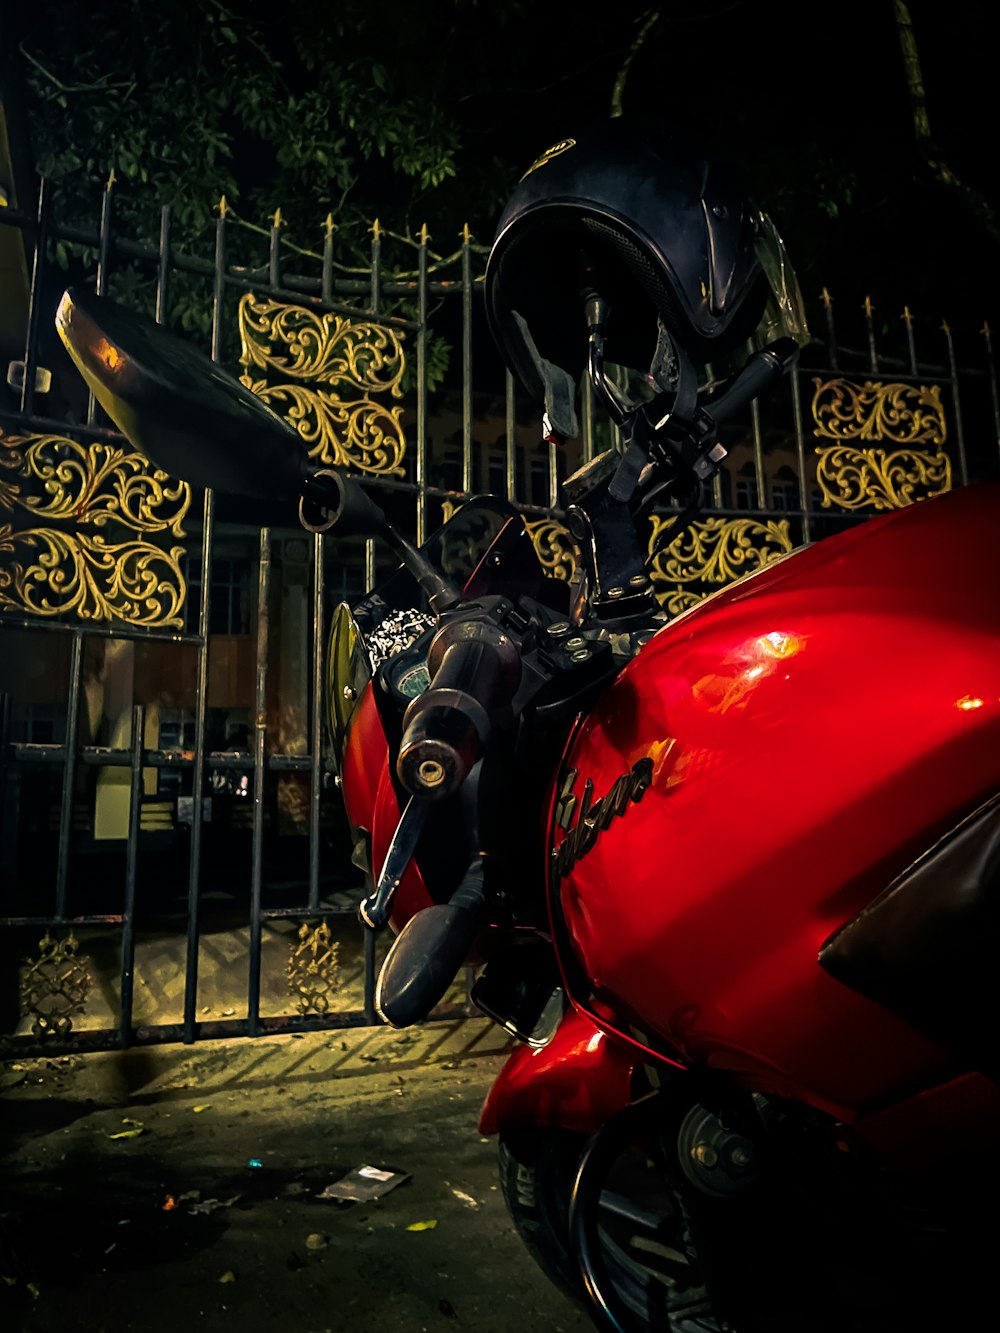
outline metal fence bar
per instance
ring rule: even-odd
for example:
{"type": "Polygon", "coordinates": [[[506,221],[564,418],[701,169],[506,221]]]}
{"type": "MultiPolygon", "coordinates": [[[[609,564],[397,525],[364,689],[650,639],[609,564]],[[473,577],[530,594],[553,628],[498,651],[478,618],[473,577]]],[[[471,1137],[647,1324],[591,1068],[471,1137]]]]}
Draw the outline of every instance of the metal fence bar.
{"type": "MultiPolygon", "coordinates": [[[[77,749],[77,760],[90,767],[112,766],[119,767],[129,762],[130,749],[99,746],[82,746],[77,749]]],[[[12,742],[10,748],[15,758],[22,761],[62,763],[65,755],[63,744],[12,742]]],[[[205,768],[214,771],[243,771],[253,769],[253,756],[243,752],[211,751],[205,757],[205,768]]],[[[194,768],[193,753],[188,751],[155,749],[146,751],[144,763],[146,767],[169,767],[194,768]]],[[[271,753],[267,764],[271,771],[309,771],[311,764],[310,755],[271,753]]]]}
{"type": "MultiPolygon", "coordinates": [[[[189,868],[188,917],[184,1007],[184,1040],[188,1043],[195,1041],[197,1030],[197,1000],[200,935],[200,875],[205,765],[205,748],[211,603],[211,565],[214,519],[214,497],[210,488],[204,491],[198,651],[192,796],[191,840],[189,868]]],[[[224,198],[220,203],[216,225],[211,354],[215,362],[220,360],[224,285],[226,208],[224,198]]]]}
{"type": "MultiPolygon", "coordinates": [[[[271,295],[294,295],[314,304],[323,303],[321,278],[300,274],[289,274],[285,280],[288,287],[271,295]]],[[[90,228],[57,223],[53,220],[48,233],[50,239],[62,240],[94,250],[99,246],[99,233],[90,228]]],[[[158,256],[158,248],[124,238],[112,237],[111,253],[120,258],[156,263],[158,256]]],[[[213,262],[177,251],[171,258],[172,266],[178,271],[201,277],[211,277],[214,272],[213,262]]],[[[337,276],[334,280],[334,293],[341,297],[369,296],[371,288],[370,280],[337,276]]],[[[10,227],[29,232],[36,227],[36,219],[17,209],[7,207],[0,211],[0,227],[10,227]]],[[[380,282],[381,296],[412,298],[415,292],[415,283],[407,278],[380,282]]],[[[261,286],[258,277],[236,264],[225,272],[226,281],[235,286],[253,288],[261,286]]],[[[454,294],[455,282],[445,279],[430,279],[428,294],[446,296],[454,294]]],[[[415,321],[407,321],[402,317],[392,316],[392,323],[415,328],[415,321]]],[[[342,306],[343,313],[354,314],[364,313],[355,304],[342,306]]]]}
{"type": "Polygon", "coordinates": [[[473,408],[472,403],[472,306],[473,288],[471,266],[471,237],[467,223],[462,232],[461,258],[462,330],[461,342],[462,350],[462,415],[463,419],[462,434],[463,448],[462,471],[462,490],[467,496],[473,491],[472,435],[473,408]]]}
{"type": "Polygon", "coordinates": [[[262,930],[261,909],[262,899],[265,766],[265,747],[267,720],[267,678],[269,639],[269,607],[271,560],[270,528],[262,527],[260,532],[256,648],[256,679],[254,711],[254,788],[251,893],[250,948],[248,983],[248,1033],[254,1037],[260,1033],[260,991],[262,930]]]}
{"type": "Polygon", "coordinates": [[[40,289],[51,216],[51,185],[47,178],[42,177],[39,186],[35,243],[29,292],[29,302],[22,385],[21,390],[20,409],[23,414],[31,413],[33,409],[37,356],[38,330],[40,306],[40,289]]]}
{"type": "MultiPolygon", "coordinates": [[[[95,288],[97,296],[107,295],[113,211],[115,176],[112,170],[103,192],[99,230],[98,259],[95,288]]],[[[87,425],[95,424],[97,405],[93,392],[88,392],[87,425]]]]}
{"type": "Polygon", "coordinates": [[[58,925],[65,926],[122,924],[124,919],[122,913],[113,913],[109,914],[94,914],[68,915],[58,919],[50,915],[0,916],[0,927],[51,926],[58,925]]]}
{"type": "MultiPolygon", "coordinates": [[[[118,1027],[99,1029],[85,1029],[58,1042],[50,1037],[40,1040],[32,1034],[19,1037],[7,1037],[4,1049],[13,1054],[25,1056],[118,1049],[118,1027]]],[[[260,1035],[278,1035],[291,1032],[317,1032],[347,1030],[378,1025],[377,1012],[373,1024],[362,1010],[320,1015],[287,1015],[261,1018],[260,1035]]],[[[155,1025],[142,1025],[135,1029],[135,1046],[149,1046],[182,1041],[184,1027],[180,1022],[155,1025]]],[[[232,1018],[202,1022],[199,1034],[204,1041],[247,1037],[251,1035],[244,1020],[232,1018]]],[[[456,1017],[455,1011],[439,1015],[444,1019],[456,1017]]],[[[48,918],[42,918],[36,924],[52,924],[48,918]]],[[[86,924],[73,921],[65,924],[86,924]]]]}
{"type": "Polygon", "coordinates": [[[83,634],[77,630],[73,637],[70,657],[64,761],[59,827],[55,911],[56,918],[61,920],[66,915],[74,787],[75,783],[77,736],[82,669],[83,634]]]}
{"type": "Polygon", "coordinates": [[[320,290],[321,298],[324,304],[332,304],[334,299],[333,254],[334,250],[334,236],[335,226],[333,222],[332,214],[328,214],[324,224],[324,236],[320,290]]]}
{"type": "Polygon", "coordinates": [[[328,916],[338,916],[349,917],[357,921],[357,906],[353,903],[349,906],[341,907],[319,904],[315,906],[276,908],[261,908],[261,921],[315,919],[317,915],[328,916]]]}
{"type": "Polygon", "coordinates": [[[874,309],[870,296],[866,295],[863,306],[865,317],[866,332],[869,361],[869,367],[872,373],[879,374],[879,364],[875,338],[874,319],[874,309]]]}
{"type": "Polygon", "coordinates": [[[377,579],[376,554],[375,541],[371,538],[366,538],[364,546],[364,561],[365,567],[364,576],[365,589],[368,593],[374,589],[377,579]]]}
{"type": "MultiPolygon", "coordinates": [[[[754,399],[751,404],[751,432],[753,455],[755,488],[757,499],[757,507],[763,507],[766,494],[766,478],[764,462],[762,424],[759,400],[754,399]]],[[[747,354],[752,356],[754,349],[753,341],[747,341],[747,354]]]]}
{"type": "Polygon", "coordinates": [[[517,497],[516,474],[516,417],[515,384],[513,376],[508,369],[505,374],[505,493],[508,500],[515,503],[517,497]]]}
{"type": "MultiPolygon", "coordinates": [[[[712,482],[712,490],[713,502],[716,508],[721,509],[723,505],[722,478],[721,472],[717,471],[714,476],[712,482]]],[[[707,363],[704,368],[708,383],[714,382],[715,377],[714,369],[711,363],[707,363]]]]}
{"type": "Polygon", "coordinates": [[[64,434],[69,437],[80,436],[91,442],[101,441],[120,442],[123,438],[119,430],[96,425],[90,426],[83,424],[40,415],[36,413],[22,413],[0,408],[0,420],[10,420],[22,428],[43,433],[64,434]]]}
{"type": "Polygon", "coordinates": [[[910,373],[915,377],[919,375],[912,316],[908,306],[904,305],[904,309],[901,317],[905,326],[910,373]]]}
{"type": "Polygon", "coordinates": [[[839,370],[838,359],[838,348],[835,329],[832,298],[828,290],[824,287],[821,293],[821,298],[824,308],[827,337],[827,357],[829,368],[835,372],[839,370]]]}
{"type": "Polygon", "coordinates": [[[794,428],[798,461],[798,481],[800,508],[802,512],[802,541],[807,544],[812,541],[812,522],[810,516],[804,429],[800,392],[800,374],[797,364],[794,364],[790,374],[794,428]]]}
{"type": "Polygon", "coordinates": [[[416,540],[418,547],[426,540],[427,516],[427,497],[425,491],[427,479],[427,368],[428,310],[427,287],[428,259],[427,246],[429,237],[426,225],[422,225],[420,236],[420,247],[418,253],[418,284],[417,381],[415,482],[417,486],[416,515],[416,540]]]}
{"type": "Polygon", "coordinates": [[[310,783],[309,874],[308,895],[310,908],[318,907],[319,899],[320,845],[320,825],[322,782],[322,722],[324,701],[323,678],[323,646],[324,550],[323,534],[316,532],[313,536],[313,583],[311,657],[312,673],[312,693],[310,723],[310,783]]]}
{"type": "Polygon", "coordinates": [[[381,227],[377,218],[372,227],[370,283],[370,309],[373,319],[378,319],[381,314],[381,227]]]}
{"type": "MultiPolygon", "coordinates": [[[[9,748],[11,720],[11,696],[5,692],[0,694],[0,835],[2,835],[3,815],[6,809],[7,779],[10,757],[9,748]]],[[[0,862],[0,866],[5,872],[11,869],[9,854],[0,862]]]]}
{"type": "Polygon", "coordinates": [[[170,241],[172,218],[172,211],[170,205],[164,205],[161,210],[157,269],[157,280],[155,306],[155,318],[158,323],[165,323],[167,318],[167,304],[169,289],[169,275],[170,241]]]}
{"type": "Polygon", "coordinates": [[[135,704],[132,713],[132,734],[130,784],[130,798],[126,860],[126,877],[121,950],[119,1044],[123,1049],[131,1043],[134,989],[135,935],[135,914],[138,849],[140,824],[145,723],[145,708],[140,704],[135,704]]]}
{"type": "Polygon", "coordinates": [[[998,390],[995,361],[992,342],[992,332],[989,323],[985,321],[981,331],[985,341],[987,364],[987,374],[989,379],[990,395],[994,429],[994,433],[998,449],[1000,452],[1000,398],[998,390]]]}
{"type": "MultiPolygon", "coordinates": [[[[135,630],[123,624],[113,624],[108,626],[88,625],[86,631],[88,637],[109,638],[120,638],[133,641],[165,642],[183,644],[197,644],[199,640],[197,635],[155,630],[135,630]]],[[[69,623],[15,615],[4,612],[0,621],[0,626],[66,636],[79,632],[79,626],[69,623]]]]}
{"type": "Polygon", "coordinates": [[[280,230],[282,223],[280,207],[274,214],[269,239],[269,286],[276,288],[282,285],[280,230]]]}
{"type": "Polygon", "coordinates": [[[99,228],[98,261],[95,288],[97,295],[106,295],[108,290],[109,267],[112,231],[115,177],[113,169],[106,183],[102,197],[101,213],[99,228]]]}
{"type": "Polygon", "coordinates": [[[205,735],[208,683],[209,630],[211,605],[211,559],[213,516],[213,493],[207,489],[204,494],[198,653],[196,685],[192,784],[191,843],[189,860],[188,919],[184,1011],[184,1040],[189,1043],[195,1041],[198,973],[198,956],[200,940],[200,875],[205,756],[205,735]]]}
{"type": "Polygon", "coordinates": [[[958,375],[952,332],[948,322],[944,320],[941,327],[946,339],[950,381],[955,421],[955,437],[959,460],[961,482],[963,486],[968,484],[969,476],[965,445],[958,375]]]}

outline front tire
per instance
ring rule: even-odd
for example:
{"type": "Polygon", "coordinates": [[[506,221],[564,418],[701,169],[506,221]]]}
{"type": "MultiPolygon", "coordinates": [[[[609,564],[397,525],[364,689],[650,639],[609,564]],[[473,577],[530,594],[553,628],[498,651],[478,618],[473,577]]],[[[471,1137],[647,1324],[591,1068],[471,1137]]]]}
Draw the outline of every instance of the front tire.
{"type": "MultiPolygon", "coordinates": [[[[960,1326],[978,1327],[980,1310],[993,1306],[987,1243],[970,1244],[969,1228],[977,1232],[973,1211],[955,1208],[963,1227],[915,1231],[894,1207],[884,1208],[873,1184],[828,1181],[818,1199],[808,1194],[809,1158],[779,1166],[772,1158],[764,1179],[740,1198],[715,1200],[682,1185],[676,1155],[665,1164],[655,1146],[634,1145],[615,1159],[602,1186],[597,1235],[606,1275],[626,1310],[628,1333],[840,1333],[940,1333],[960,1326]]],[[[500,1137],[500,1183],[514,1225],[539,1267],[603,1327],[588,1300],[570,1239],[570,1197],[588,1138],[565,1131],[534,1128],[500,1137]]]]}
{"type": "MultiPolygon", "coordinates": [[[[725,1333],[726,1325],[715,1318],[685,1221],[675,1198],[660,1191],[656,1216],[643,1205],[653,1201],[637,1199],[639,1175],[649,1175],[646,1161],[620,1159],[602,1197],[601,1246],[607,1274],[637,1327],[669,1333],[725,1333]]],[[[569,1203],[576,1174],[587,1141],[584,1136],[557,1130],[528,1130],[501,1137],[499,1148],[500,1183],[510,1215],[528,1251],[548,1277],[588,1310],[583,1283],[569,1240],[569,1203]]]]}

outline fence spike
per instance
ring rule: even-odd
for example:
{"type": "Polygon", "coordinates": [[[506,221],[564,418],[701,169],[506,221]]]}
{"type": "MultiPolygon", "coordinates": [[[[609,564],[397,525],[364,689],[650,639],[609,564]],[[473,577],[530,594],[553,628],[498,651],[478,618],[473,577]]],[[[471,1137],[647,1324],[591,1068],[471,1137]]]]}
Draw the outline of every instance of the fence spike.
{"type": "Polygon", "coordinates": [[[901,317],[908,326],[912,325],[913,319],[911,312],[909,310],[908,305],[905,305],[901,317]]]}
{"type": "Polygon", "coordinates": [[[220,198],[217,208],[220,218],[224,218],[227,216],[229,209],[225,194],[222,194],[220,198]]]}
{"type": "Polygon", "coordinates": [[[467,222],[463,224],[462,234],[461,232],[463,244],[469,244],[471,240],[471,232],[467,222]]]}
{"type": "Polygon", "coordinates": [[[112,190],[117,180],[115,171],[113,165],[109,173],[105,188],[108,191],[112,190]]]}
{"type": "Polygon", "coordinates": [[[419,235],[420,244],[426,246],[429,240],[430,236],[426,223],[422,223],[419,235]]]}
{"type": "Polygon", "coordinates": [[[273,216],[273,226],[276,228],[280,228],[284,223],[281,212],[280,206],[275,209],[273,216]]]}
{"type": "Polygon", "coordinates": [[[821,299],[825,307],[828,309],[832,306],[833,299],[825,285],[821,292],[821,299]]]}
{"type": "Polygon", "coordinates": [[[867,317],[871,317],[873,313],[874,309],[870,296],[866,295],[864,299],[863,309],[867,317]]]}
{"type": "Polygon", "coordinates": [[[989,340],[992,331],[987,321],[984,321],[982,328],[980,331],[985,339],[989,340]]]}
{"type": "Polygon", "coordinates": [[[946,319],[942,319],[941,330],[946,336],[950,337],[952,331],[951,327],[946,319]]]}
{"type": "Polygon", "coordinates": [[[373,237],[376,241],[380,239],[382,232],[381,224],[377,217],[374,221],[371,229],[373,237]]]}
{"type": "Polygon", "coordinates": [[[324,229],[326,236],[332,236],[336,228],[333,218],[332,213],[328,213],[324,223],[324,229]]]}

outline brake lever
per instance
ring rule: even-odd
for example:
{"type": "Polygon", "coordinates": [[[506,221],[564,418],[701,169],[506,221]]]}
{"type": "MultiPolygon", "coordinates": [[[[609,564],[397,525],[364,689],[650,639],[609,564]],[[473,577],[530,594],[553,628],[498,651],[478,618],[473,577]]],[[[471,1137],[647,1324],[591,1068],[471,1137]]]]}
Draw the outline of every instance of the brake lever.
{"type": "Polygon", "coordinates": [[[358,910],[359,920],[374,931],[382,931],[388,923],[394,897],[404,874],[413,857],[429,811],[429,803],[412,796],[403,811],[389,846],[374,893],[362,900],[358,910]]]}

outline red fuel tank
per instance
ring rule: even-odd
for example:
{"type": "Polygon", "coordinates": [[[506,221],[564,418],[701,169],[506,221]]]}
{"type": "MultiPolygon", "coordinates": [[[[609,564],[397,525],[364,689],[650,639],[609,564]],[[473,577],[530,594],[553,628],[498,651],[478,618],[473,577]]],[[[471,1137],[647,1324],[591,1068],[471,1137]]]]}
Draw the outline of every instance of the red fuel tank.
{"type": "Polygon", "coordinates": [[[598,1009],[614,1014],[626,1031],[699,1062],[737,1072],[749,1087],[802,1099],[843,1117],[943,1079],[955,1063],[950,1052],[884,1008],[828,976],[816,962],[819,946],[938,838],[1000,787],[1000,486],[988,484],[951,493],[875,519],[785,558],[711,598],[665,627],[627,667],[584,721],[567,753],[554,796],[552,910],[563,917],[573,967],[586,974],[598,1009]]]}

